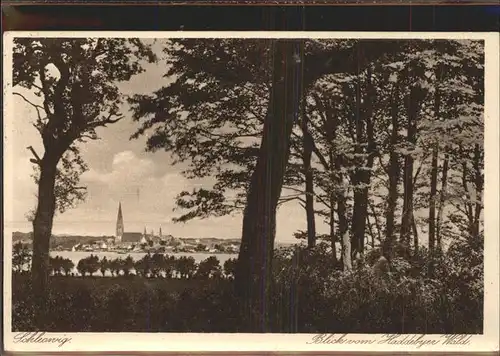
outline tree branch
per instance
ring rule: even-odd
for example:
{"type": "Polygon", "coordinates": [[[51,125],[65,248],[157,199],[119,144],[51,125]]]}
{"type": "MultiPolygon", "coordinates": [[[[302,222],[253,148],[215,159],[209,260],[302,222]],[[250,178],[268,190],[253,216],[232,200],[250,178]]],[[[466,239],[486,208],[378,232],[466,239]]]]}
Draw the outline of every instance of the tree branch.
{"type": "Polygon", "coordinates": [[[30,159],[31,162],[36,164],[40,166],[41,166],[41,159],[37,153],[32,146],[28,146],[27,149],[31,151],[35,158],[36,159],[30,159]]]}
{"type": "MultiPolygon", "coordinates": [[[[374,208],[373,203],[372,201],[369,201],[368,204],[370,208],[372,214],[374,218],[374,223],[377,229],[377,233],[379,241],[381,242],[382,240],[381,232],[382,230],[381,226],[378,220],[378,216],[379,216],[376,212],[374,208]]],[[[368,213],[367,216],[369,215],[368,213]]]]}
{"type": "Polygon", "coordinates": [[[283,205],[284,203],[296,200],[305,204],[305,200],[299,196],[297,195],[298,196],[293,196],[283,197],[279,199],[278,206],[283,205]]]}
{"type": "Polygon", "coordinates": [[[422,169],[424,163],[426,159],[430,156],[429,154],[425,154],[422,158],[420,162],[420,164],[413,178],[413,185],[416,185],[417,180],[420,173],[422,169]]]}
{"type": "Polygon", "coordinates": [[[100,120],[92,122],[88,124],[88,128],[94,128],[102,126],[102,127],[106,127],[106,125],[111,124],[118,122],[124,118],[124,115],[118,115],[115,113],[111,113],[106,117],[104,117],[100,120]],[[116,118],[114,119],[111,117],[115,116],[116,118]]]}
{"type": "Polygon", "coordinates": [[[40,121],[42,120],[40,112],[40,108],[41,109],[45,111],[44,107],[41,106],[33,103],[20,93],[16,92],[14,92],[13,95],[16,95],[20,97],[27,103],[36,109],[38,117],[38,118],[40,121]]]}
{"type": "MultiPolygon", "coordinates": [[[[311,134],[308,133],[308,138],[309,138],[313,153],[315,154],[320,161],[326,171],[330,170],[329,169],[329,165],[324,156],[317,147],[311,134]]],[[[297,133],[293,132],[291,133],[297,138],[301,138],[297,133]]]]}
{"type": "Polygon", "coordinates": [[[84,134],[82,133],[79,137],[79,139],[82,139],[86,138],[92,140],[97,140],[100,138],[96,136],[98,135],[84,134]]]}
{"type": "Polygon", "coordinates": [[[383,163],[382,158],[382,154],[381,156],[380,151],[379,153],[378,151],[376,156],[378,159],[380,166],[384,172],[388,175],[390,174],[388,169],[383,163]]]}

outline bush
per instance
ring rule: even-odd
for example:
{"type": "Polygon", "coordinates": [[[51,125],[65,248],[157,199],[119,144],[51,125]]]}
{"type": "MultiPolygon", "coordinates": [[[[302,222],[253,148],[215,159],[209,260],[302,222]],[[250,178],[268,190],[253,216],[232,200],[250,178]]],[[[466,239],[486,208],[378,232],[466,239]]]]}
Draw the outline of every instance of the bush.
{"type": "Polygon", "coordinates": [[[119,284],[114,284],[105,292],[103,305],[104,323],[104,327],[105,331],[114,331],[112,332],[126,331],[134,328],[135,324],[133,319],[134,315],[134,310],[138,307],[132,301],[132,297],[130,291],[119,284]]]}
{"type": "MultiPolygon", "coordinates": [[[[461,242],[451,246],[446,254],[431,256],[424,247],[417,253],[410,254],[410,258],[396,257],[391,260],[391,272],[379,276],[371,267],[381,254],[374,249],[365,257],[365,262],[358,265],[352,272],[332,271],[334,260],[330,250],[321,243],[310,251],[301,246],[277,250],[273,273],[274,277],[273,312],[276,330],[283,332],[306,332],[311,333],[334,332],[367,333],[482,333],[483,278],[482,273],[482,251],[470,254],[472,247],[461,242]],[[429,269],[431,262],[436,268],[432,275],[429,269]]],[[[398,256],[409,256],[401,252],[398,256]]]]}
{"type": "MultiPolygon", "coordinates": [[[[456,242],[444,253],[431,254],[424,248],[406,258],[402,256],[392,258],[389,272],[379,273],[372,264],[381,256],[372,250],[351,272],[340,271],[327,244],[320,244],[312,249],[296,246],[275,250],[270,314],[273,332],[342,333],[482,333],[483,307],[483,268],[481,251],[469,242],[456,242]]],[[[240,314],[239,302],[234,292],[232,279],[215,278],[193,279],[194,265],[190,259],[182,258],[171,262],[180,263],[184,278],[128,278],[124,276],[109,278],[75,278],[63,276],[51,276],[46,308],[47,321],[45,331],[174,332],[238,332],[244,330],[244,315],[240,314]]],[[[13,303],[12,313],[13,331],[32,331],[34,313],[28,274],[14,273],[12,293],[13,303]]],[[[211,271],[216,264],[209,262],[205,271],[211,271]]]]}

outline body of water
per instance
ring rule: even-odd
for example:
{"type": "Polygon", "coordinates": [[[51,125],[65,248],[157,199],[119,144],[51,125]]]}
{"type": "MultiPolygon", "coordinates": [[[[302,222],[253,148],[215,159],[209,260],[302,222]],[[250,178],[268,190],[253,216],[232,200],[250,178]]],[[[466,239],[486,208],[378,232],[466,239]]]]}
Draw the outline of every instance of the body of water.
{"type": "MultiPolygon", "coordinates": [[[[148,253],[144,252],[132,252],[122,253],[103,251],[90,252],[84,251],[51,251],[49,256],[54,257],[58,256],[72,260],[75,266],[73,273],[78,276],[79,274],[76,268],[78,261],[91,255],[97,256],[100,260],[105,257],[109,260],[118,258],[125,259],[129,254],[135,262],[141,259],[148,253]]],[[[215,256],[220,262],[221,267],[223,266],[225,261],[231,258],[237,258],[238,254],[194,253],[171,253],[167,254],[178,258],[182,256],[193,257],[197,264],[211,256],[215,256]]],[[[99,271],[93,275],[96,276],[102,276],[101,272],[99,271]]],[[[106,270],[105,276],[111,276],[110,272],[106,270]]],[[[135,273],[133,269],[131,273],[135,273]]]]}

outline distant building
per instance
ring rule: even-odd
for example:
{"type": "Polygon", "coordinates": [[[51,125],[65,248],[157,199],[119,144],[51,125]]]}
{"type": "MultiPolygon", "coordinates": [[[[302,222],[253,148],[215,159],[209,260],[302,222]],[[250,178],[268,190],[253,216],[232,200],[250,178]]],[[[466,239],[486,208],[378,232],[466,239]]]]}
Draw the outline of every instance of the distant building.
{"type": "Polygon", "coordinates": [[[139,232],[124,232],[121,239],[121,242],[130,243],[139,243],[143,237],[143,234],[139,232]]]}
{"type": "Polygon", "coordinates": [[[124,222],[121,205],[121,201],[119,204],[117,220],[116,226],[116,230],[115,243],[118,244],[124,243],[128,243],[132,244],[140,242],[143,236],[140,232],[124,232],[124,222]]]}
{"type": "Polygon", "coordinates": [[[124,232],[124,226],[123,217],[122,213],[121,202],[119,204],[117,220],[116,227],[116,240],[117,242],[121,242],[124,232]]]}
{"type": "Polygon", "coordinates": [[[149,244],[151,240],[155,245],[160,243],[158,242],[163,239],[162,235],[161,226],[159,232],[160,237],[154,236],[153,230],[148,236],[147,231],[145,226],[143,233],[137,232],[124,232],[124,222],[121,204],[120,201],[118,209],[118,213],[116,225],[116,234],[114,240],[115,245],[122,246],[129,246],[143,244],[149,244]]]}

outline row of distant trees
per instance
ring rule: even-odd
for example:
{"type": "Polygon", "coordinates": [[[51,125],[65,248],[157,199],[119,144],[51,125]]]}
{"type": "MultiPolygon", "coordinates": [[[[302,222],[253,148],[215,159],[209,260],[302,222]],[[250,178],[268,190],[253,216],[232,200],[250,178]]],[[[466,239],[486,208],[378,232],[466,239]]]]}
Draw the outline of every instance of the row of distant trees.
{"type": "MultiPolygon", "coordinates": [[[[211,256],[197,264],[193,257],[182,256],[178,258],[172,255],[165,255],[158,253],[154,254],[147,254],[140,259],[135,261],[130,255],[125,258],[108,259],[104,256],[101,260],[97,255],[91,255],[82,259],[77,263],[76,268],[80,275],[84,276],[92,276],[96,273],[100,273],[104,276],[106,272],[110,272],[112,276],[130,276],[134,270],[136,275],[149,278],[179,278],[183,279],[194,278],[233,278],[236,259],[232,259],[226,260],[222,266],[216,256],[211,256]]],[[[31,253],[27,246],[19,242],[13,246],[13,271],[18,272],[25,271],[30,269],[31,259],[31,253]]],[[[49,267],[51,275],[71,275],[75,265],[71,259],[55,256],[57,257],[50,257],[49,267]]]]}
{"type": "Polygon", "coordinates": [[[77,265],[77,269],[82,276],[90,275],[99,272],[104,276],[106,272],[110,272],[112,276],[129,276],[134,269],[136,275],[148,278],[179,278],[183,279],[196,278],[233,278],[236,260],[232,259],[226,260],[222,266],[216,256],[211,256],[199,263],[192,257],[183,256],[179,257],[157,253],[152,254],[147,254],[140,259],[135,261],[130,255],[123,259],[122,258],[108,259],[104,256],[101,260],[97,256],[91,255],[79,261],[77,265]]]}

